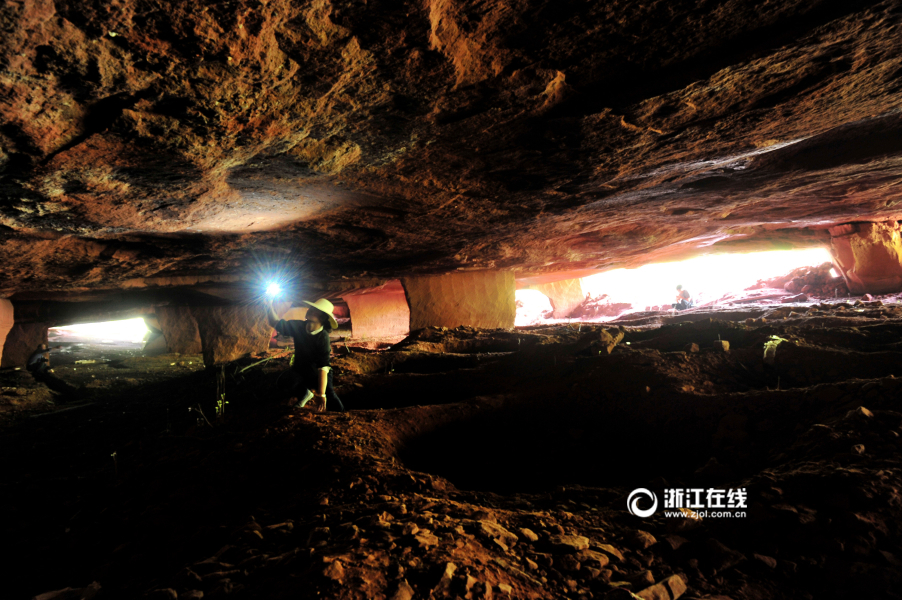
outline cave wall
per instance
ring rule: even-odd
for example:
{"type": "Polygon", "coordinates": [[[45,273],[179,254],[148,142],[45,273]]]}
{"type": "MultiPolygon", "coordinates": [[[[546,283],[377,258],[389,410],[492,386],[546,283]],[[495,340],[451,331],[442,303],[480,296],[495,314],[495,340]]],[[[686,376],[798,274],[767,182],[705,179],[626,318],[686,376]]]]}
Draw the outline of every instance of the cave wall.
{"type": "Polygon", "coordinates": [[[513,328],[516,314],[515,299],[515,282],[513,273],[509,271],[472,271],[433,276],[409,277],[401,279],[410,310],[410,331],[431,326],[456,327],[462,325],[485,328],[513,328]]]}
{"type": "Polygon", "coordinates": [[[542,293],[550,299],[554,311],[551,317],[560,319],[569,317],[574,309],[582,303],[585,299],[585,292],[583,288],[581,279],[569,279],[549,283],[533,285],[528,289],[533,289],[542,293]]]}
{"type": "Polygon", "coordinates": [[[407,334],[410,328],[410,310],[405,296],[403,292],[366,293],[344,296],[350,310],[352,330],[352,337],[356,339],[400,336],[407,334]]]}
{"type": "Polygon", "coordinates": [[[14,323],[14,311],[12,303],[6,299],[0,299],[0,361],[2,361],[4,354],[4,350],[8,333],[11,329],[14,323]]]}
{"type": "MultiPolygon", "coordinates": [[[[43,323],[15,323],[8,332],[3,347],[3,352],[0,358],[0,368],[15,367],[25,367],[27,360],[40,344],[47,342],[48,326],[43,323]]],[[[53,355],[51,355],[51,365],[53,361],[53,355]]]]}
{"type": "Polygon", "coordinates": [[[902,226],[897,222],[881,222],[877,223],[855,223],[838,226],[830,229],[834,263],[845,279],[850,292],[855,294],[870,293],[890,293],[902,290],[902,230],[902,226]]]}
{"type": "Polygon", "coordinates": [[[156,309],[169,352],[185,354],[203,354],[204,364],[208,366],[236,359],[248,353],[261,351],[267,348],[272,330],[267,321],[263,307],[255,305],[245,306],[162,306],[156,309]]]}

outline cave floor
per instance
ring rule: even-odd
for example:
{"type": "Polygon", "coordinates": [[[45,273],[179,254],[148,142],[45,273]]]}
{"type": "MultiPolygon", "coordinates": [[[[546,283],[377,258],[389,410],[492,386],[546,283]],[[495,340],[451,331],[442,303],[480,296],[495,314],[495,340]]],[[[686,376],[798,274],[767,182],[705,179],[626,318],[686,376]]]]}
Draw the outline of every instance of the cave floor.
{"type": "Polygon", "coordinates": [[[249,358],[205,371],[196,356],[121,357],[106,363],[59,365],[56,375],[76,390],[69,395],[52,391],[20,371],[2,371],[0,442],[2,536],[8,549],[6,592],[17,598],[72,587],[59,597],[152,598],[574,598],[629,597],[627,589],[644,598],[897,598],[901,584],[902,384],[902,307],[877,301],[755,307],[684,314],[631,315],[620,323],[541,326],[512,330],[424,329],[385,352],[334,345],[337,389],[350,412],[318,414],[282,405],[275,384],[288,359],[249,358]],[[676,518],[659,509],[646,519],[629,514],[626,497],[636,488],[647,488],[663,501],[669,489],[744,489],[748,495],[743,517],[676,518]],[[218,417],[215,398],[223,388],[229,403],[218,417]],[[765,362],[765,345],[776,349],[765,362]]]}

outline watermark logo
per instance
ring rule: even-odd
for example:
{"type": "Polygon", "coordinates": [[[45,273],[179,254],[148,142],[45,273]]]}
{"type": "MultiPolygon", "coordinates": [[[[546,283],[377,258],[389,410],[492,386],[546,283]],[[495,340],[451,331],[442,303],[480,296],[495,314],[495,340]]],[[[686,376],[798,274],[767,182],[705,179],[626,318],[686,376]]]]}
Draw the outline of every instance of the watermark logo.
{"type": "MultiPolygon", "coordinates": [[[[663,515],[667,517],[700,519],[705,518],[730,518],[745,517],[748,497],[746,488],[723,489],[715,488],[670,488],[664,490],[663,515]]],[[[658,509],[658,500],[656,494],[645,488],[637,488],[630,493],[627,499],[628,510],[632,515],[644,518],[651,517],[658,509]],[[639,502],[644,499],[652,501],[651,508],[639,509],[639,502]]]]}
{"type": "Polygon", "coordinates": [[[627,501],[629,512],[635,516],[645,518],[654,514],[657,509],[658,503],[657,496],[649,490],[644,488],[638,488],[629,495],[627,501]],[[646,509],[639,509],[638,504],[641,498],[648,498],[652,500],[652,504],[650,508],[646,509]]]}

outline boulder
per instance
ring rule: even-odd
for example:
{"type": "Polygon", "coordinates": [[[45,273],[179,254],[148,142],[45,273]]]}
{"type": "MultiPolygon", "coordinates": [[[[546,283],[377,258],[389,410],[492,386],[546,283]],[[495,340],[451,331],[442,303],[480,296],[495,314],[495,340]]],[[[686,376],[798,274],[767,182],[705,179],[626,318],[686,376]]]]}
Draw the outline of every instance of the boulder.
{"type": "MultiPolygon", "coordinates": [[[[42,323],[15,323],[8,332],[3,348],[2,357],[0,361],[0,368],[15,367],[25,367],[27,360],[40,344],[47,342],[48,325],[42,323]]],[[[53,353],[50,358],[53,365],[53,353]]]]}
{"type": "Polygon", "coordinates": [[[636,596],[644,600],[675,600],[681,596],[687,589],[687,584],[685,579],[680,575],[673,575],[654,585],[637,592],[636,596]]]}

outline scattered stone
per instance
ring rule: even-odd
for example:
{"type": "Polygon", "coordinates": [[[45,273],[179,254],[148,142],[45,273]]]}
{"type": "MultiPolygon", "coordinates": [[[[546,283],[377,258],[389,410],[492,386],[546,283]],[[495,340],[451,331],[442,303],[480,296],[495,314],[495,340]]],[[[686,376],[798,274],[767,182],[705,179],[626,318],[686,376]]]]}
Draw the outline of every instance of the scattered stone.
{"type": "Polygon", "coordinates": [[[516,535],[496,523],[484,520],[478,521],[479,531],[484,535],[500,543],[505,547],[514,545],[519,539],[516,535]]]}
{"type": "MultiPolygon", "coordinates": [[[[641,600],[640,598],[624,587],[617,587],[610,591],[603,596],[603,600],[641,600]]],[[[618,583],[627,583],[625,582],[615,582],[618,583]]],[[[611,585],[615,584],[613,581],[611,585]]]]}
{"type": "Polygon", "coordinates": [[[654,585],[637,592],[635,595],[643,600],[675,600],[685,593],[687,586],[686,580],[680,575],[673,575],[654,585]]]}
{"type": "Polygon", "coordinates": [[[653,535],[648,532],[640,530],[636,530],[627,534],[624,539],[624,543],[631,548],[639,550],[644,550],[655,544],[657,541],[653,535]]]}
{"type": "Polygon", "coordinates": [[[701,350],[700,349],[699,345],[696,343],[689,343],[691,344],[687,344],[684,348],[684,351],[688,353],[697,353],[701,350]]]}
{"type": "Polygon", "coordinates": [[[513,590],[513,589],[511,585],[502,583],[498,583],[497,587],[500,593],[510,596],[513,590]]]}
{"type": "Polygon", "coordinates": [[[720,542],[712,538],[707,541],[705,545],[708,556],[708,563],[711,568],[718,572],[728,569],[745,560],[745,556],[741,553],[733,550],[729,548],[720,542]]]}
{"type": "Polygon", "coordinates": [[[752,554],[752,558],[757,561],[763,564],[771,569],[775,569],[777,565],[777,561],[773,558],[765,555],[755,554],[752,554]]]}
{"type": "Polygon", "coordinates": [[[579,559],[595,568],[601,569],[608,565],[610,560],[607,554],[591,550],[584,550],[579,553],[579,559]]]}
{"type": "Polygon", "coordinates": [[[863,455],[865,452],[865,446],[862,444],[857,444],[852,446],[851,450],[852,454],[857,455],[863,455]]]}
{"type": "Polygon", "coordinates": [[[553,548],[560,552],[576,552],[589,548],[589,539],[583,536],[555,534],[550,536],[549,540],[553,548]]]}
{"type": "Polygon", "coordinates": [[[101,586],[98,582],[94,582],[84,588],[72,588],[70,587],[59,590],[43,593],[34,597],[33,600],[91,600],[100,592],[101,586]]]}
{"type": "Polygon", "coordinates": [[[655,584],[655,580],[650,570],[645,570],[636,574],[626,576],[625,580],[632,584],[635,589],[643,589],[655,584]]]}
{"type": "Polygon", "coordinates": [[[518,530],[520,534],[530,542],[537,542],[539,538],[538,535],[531,530],[527,528],[522,528],[518,530]]]}
{"type": "Polygon", "coordinates": [[[862,296],[861,300],[866,302],[870,302],[874,300],[874,296],[868,293],[867,293],[862,296]]]}
{"type": "Polygon", "coordinates": [[[615,559],[619,562],[623,562],[624,558],[622,554],[619,550],[612,546],[607,544],[596,544],[592,546],[608,555],[610,557],[615,559]]]}
{"type": "Polygon", "coordinates": [[[394,594],[390,598],[390,600],[410,600],[413,598],[415,591],[409,584],[405,578],[399,583],[397,588],[394,594]]]}
{"type": "Polygon", "coordinates": [[[327,567],[324,569],[323,574],[327,577],[334,580],[338,581],[344,579],[344,569],[342,563],[337,559],[329,563],[327,567]]]}
{"type": "Polygon", "coordinates": [[[715,340],[713,344],[714,349],[718,351],[726,352],[730,350],[730,345],[728,341],[724,340],[715,340]]]}
{"type": "Polygon", "coordinates": [[[857,407],[857,408],[847,412],[845,418],[852,418],[869,419],[874,417],[874,414],[869,410],[862,406],[857,407]]]}
{"type": "Polygon", "coordinates": [[[440,597],[450,595],[450,589],[453,577],[457,569],[456,563],[451,562],[447,562],[442,576],[437,585],[432,589],[432,597],[440,597]]]}
{"type": "Polygon", "coordinates": [[[794,296],[786,297],[781,300],[782,303],[788,303],[807,302],[809,299],[808,295],[804,293],[799,294],[794,296]]]}
{"type": "Polygon", "coordinates": [[[674,535],[668,535],[663,538],[664,543],[671,549],[675,551],[679,549],[682,545],[688,542],[687,539],[680,536],[674,535]]]}
{"type": "Polygon", "coordinates": [[[428,530],[419,530],[414,536],[415,541],[420,548],[426,548],[438,545],[439,541],[437,537],[428,530]]]}

